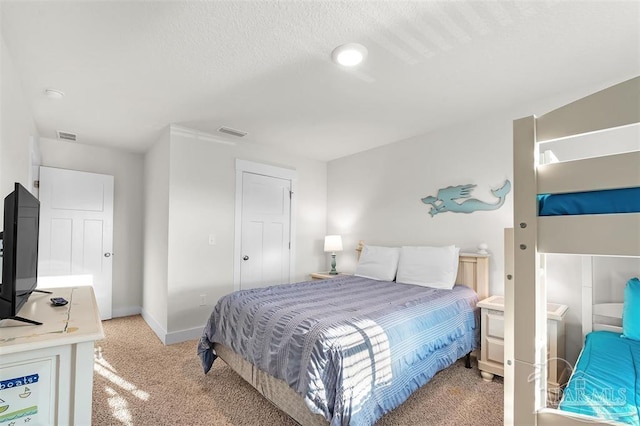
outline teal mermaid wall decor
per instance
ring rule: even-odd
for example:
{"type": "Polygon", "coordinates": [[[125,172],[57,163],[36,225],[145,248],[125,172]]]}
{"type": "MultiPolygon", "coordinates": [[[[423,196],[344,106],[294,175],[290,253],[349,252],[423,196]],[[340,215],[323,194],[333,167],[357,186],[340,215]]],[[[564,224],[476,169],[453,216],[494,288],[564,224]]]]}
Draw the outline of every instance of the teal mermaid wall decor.
{"type": "Polygon", "coordinates": [[[494,196],[499,198],[495,203],[487,203],[474,198],[469,198],[473,189],[477,186],[471,184],[446,187],[438,190],[437,196],[428,196],[421,199],[422,202],[431,206],[429,213],[432,217],[439,213],[447,212],[464,213],[471,213],[475,211],[486,210],[495,210],[501,207],[505,203],[506,195],[510,192],[511,186],[510,180],[506,180],[502,187],[491,191],[494,196]],[[466,198],[462,203],[454,200],[466,198]]]}

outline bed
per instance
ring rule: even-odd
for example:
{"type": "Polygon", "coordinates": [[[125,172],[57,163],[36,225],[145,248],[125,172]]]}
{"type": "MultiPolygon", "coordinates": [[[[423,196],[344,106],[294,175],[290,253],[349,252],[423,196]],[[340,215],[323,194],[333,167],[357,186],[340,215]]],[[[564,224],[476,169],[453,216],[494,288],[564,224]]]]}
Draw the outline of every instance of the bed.
{"type": "MultiPolygon", "coordinates": [[[[466,356],[477,347],[479,340],[479,313],[474,303],[488,294],[488,259],[486,255],[460,254],[456,251],[456,264],[451,266],[456,284],[449,290],[348,275],[320,281],[311,281],[236,292],[222,298],[214,309],[198,346],[205,373],[218,356],[271,402],[302,425],[369,425],[405,401],[410,394],[426,383],[438,372],[466,356]]],[[[360,243],[358,251],[374,250],[374,246],[364,246],[360,243]]],[[[366,264],[367,254],[358,263],[366,264]]]]}
{"type": "Polygon", "coordinates": [[[545,378],[547,366],[546,353],[546,285],[544,271],[547,253],[616,256],[640,256],[640,215],[638,209],[624,201],[637,201],[636,195],[622,197],[622,210],[608,211],[592,210],[567,212],[563,208],[548,215],[540,212],[540,197],[549,194],[571,194],[606,195],[619,190],[637,191],[640,186],[640,151],[630,152],[541,165],[538,161],[541,143],[638,124],[640,120],[640,77],[636,77],[576,101],[539,117],[533,116],[515,120],[513,124],[514,180],[514,242],[512,248],[513,264],[510,270],[505,262],[505,314],[507,318],[505,333],[505,424],[578,425],[588,421],[606,423],[606,420],[569,411],[546,407],[547,396],[545,378]]]}
{"type": "MultiPolygon", "coordinates": [[[[586,313],[590,317],[585,325],[585,343],[570,379],[564,390],[558,408],[563,411],[583,415],[589,418],[599,418],[613,423],[636,425],[640,424],[638,401],[640,389],[640,377],[637,373],[640,369],[640,340],[626,336],[622,324],[623,303],[604,303],[590,306],[586,313]]],[[[591,299],[591,287],[583,286],[583,299],[591,299]]],[[[633,277],[628,284],[640,289],[640,281],[633,277]]]]}
{"type": "Polygon", "coordinates": [[[633,188],[623,188],[606,190],[590,191],[572,193],[550,194],[538,194],[539,216],[578,215],[610,214],[631,213],[640,213],[640,187],[633,188]]]}
{"type": "Polygon", "coordinates": [[[636,402],[637,398],[637,376],[636,372],[640,366],[640,342],[634,340],[621,338],[619,333],[608,331],[593,331],[587,335],[583,349],[572,376],[563,393],[562,399],[559,405],[560,410],[618,423],[634,425],[640,424],[636,402]]]}
{"type": "Polygon", "coordinates": [[[582,283],[584,345],[572,374],[563,392],[558,408],[563,411],[584,416],[593,423],[595,417],[602,423],[640,425],[639,407],[640,377],[640,324],[638,320],[640,316],[640,280],[635,276],[627,282],[624,301],[619,303],[593,303],[593,290],[592,257],[584,257],[582,283]],[[623,320],[623,312],[625,313],[626,326],[623,320]],[[630,327],[635,322],[635,331],[630,327]]]}

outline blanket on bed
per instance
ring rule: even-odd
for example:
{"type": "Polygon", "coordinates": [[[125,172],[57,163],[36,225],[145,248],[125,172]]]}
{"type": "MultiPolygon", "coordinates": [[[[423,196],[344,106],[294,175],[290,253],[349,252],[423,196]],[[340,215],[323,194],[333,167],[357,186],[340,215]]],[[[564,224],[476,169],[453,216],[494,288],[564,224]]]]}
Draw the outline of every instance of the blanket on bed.
{"type": "Polygon", "coordinates": [[[640,341],[622,338],[620,334],[607,331],[595,331],[588,334],[582,351],[575,369],[563,393],[563,397],[559,405],[560,410],[593,416],[598,418],[636,425],[640,425],[639,407],[640,401],[638,397],[640,388],[640,341]]]}
{"type": "Polygon", "coordinates": [[[311,411],[322,415],[333,425],[369,425],[406,400],[410,394],[431,379],[434,375],[477,347],[479,326],[475,291],[463,286],[456,286],[449,291],[350,276],[343,276],[332,279],[275,286],[235,292],[220,299],[210,317],[198,345],[198,352],[206,374],[216,358],[212,348],[213,342],[222,343],[265,372],[288,383],[304,400],[311,411]]]}
{"type": "Polygon", "coordinates": [[[539,211],[539,216],[610,214],[632,213],[636,213],[640,212],[640,187],[629,188],[591,191],[572,193],[554,194],[541,194],[537,195],[539,211]]]}

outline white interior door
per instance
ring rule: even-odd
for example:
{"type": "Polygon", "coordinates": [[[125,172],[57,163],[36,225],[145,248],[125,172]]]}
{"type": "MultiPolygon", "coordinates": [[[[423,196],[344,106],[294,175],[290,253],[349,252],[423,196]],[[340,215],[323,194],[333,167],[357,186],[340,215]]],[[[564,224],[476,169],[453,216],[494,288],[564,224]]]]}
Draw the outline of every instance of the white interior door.
{"type": "Polygon", "coordinates": [[[64,287],[78,285],[93,285],[101,319],[109,319],[112,315],[113,204],[114,182],[113,176],[46,167],[41,167],[39,199],[41,203],[40,214],[38,281],[38,287],[64,287]]]}
{"type": "Polygon", "coordinates": [[[234,289],[238,290],[286,283],[290,283],[294,275],[295,231],[295,189],[297,174],[295,170],[236,159],[236,192],[234,270],[234,289]]]}
{"type": "Polygon", "coordinates": [[[244,172],[242,179],[242,235],[241,250],[242,258],[240,280],[242,289],[268,286],[289,282],[290,220],[291,184],[290,180],[244,172]]]}

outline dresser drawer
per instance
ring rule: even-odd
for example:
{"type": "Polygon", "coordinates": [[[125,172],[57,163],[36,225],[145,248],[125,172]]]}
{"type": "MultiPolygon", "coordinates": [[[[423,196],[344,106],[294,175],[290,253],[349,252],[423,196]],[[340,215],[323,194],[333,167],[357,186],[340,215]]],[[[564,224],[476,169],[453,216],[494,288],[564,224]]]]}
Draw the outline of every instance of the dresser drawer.
{"type": "Polygon", "coordinates": [[[499,311],[490,311],[487,315],[487,336],[495,338],[504,339],[504,320],[503,313],[499,311]]]}
{"type": "Polygon", "coordinates": [[[495,362],[503,365],[504,359],[504,341],[500,339],[496,339],[488,337],[485,342],[487,346],[487,361],[495,362]]]}

